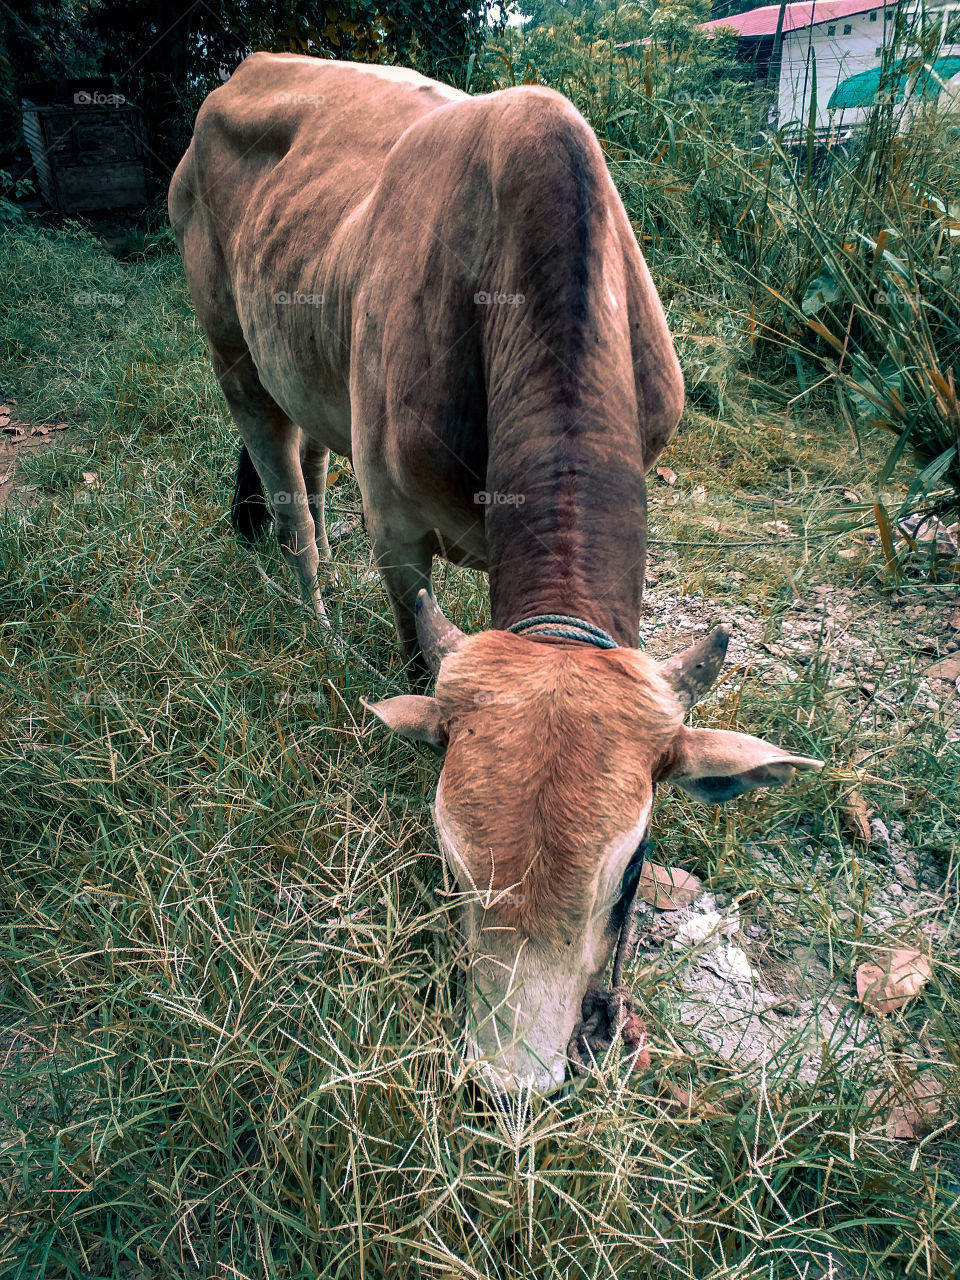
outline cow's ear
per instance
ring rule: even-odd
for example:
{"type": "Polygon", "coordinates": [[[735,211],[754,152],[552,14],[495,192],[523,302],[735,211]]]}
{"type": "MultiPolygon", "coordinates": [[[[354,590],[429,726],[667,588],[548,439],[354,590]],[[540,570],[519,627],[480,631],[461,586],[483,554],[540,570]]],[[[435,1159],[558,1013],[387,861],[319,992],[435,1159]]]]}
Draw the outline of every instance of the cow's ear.
{"type": "Polygon", "coordinates": [[[793,755],[758,738],[735,732],[681,727],[673,743],[669,757],[658,780],[671,782],[705,803],[720,803],[754,789],[783,784],[791,780],[798,771],[820,769],[823,763],[811,758],[793,755]]]}
{"type": "Polygon", "coordinates": [[[372,702],[362,699],[363,705],[376,715],[389,729],[411,740],[424,742],[440,752],[447,746],[447,733],[441,721],[439,702],[433,697],[417,695],[400,695],[378,702],[372,702]]]}

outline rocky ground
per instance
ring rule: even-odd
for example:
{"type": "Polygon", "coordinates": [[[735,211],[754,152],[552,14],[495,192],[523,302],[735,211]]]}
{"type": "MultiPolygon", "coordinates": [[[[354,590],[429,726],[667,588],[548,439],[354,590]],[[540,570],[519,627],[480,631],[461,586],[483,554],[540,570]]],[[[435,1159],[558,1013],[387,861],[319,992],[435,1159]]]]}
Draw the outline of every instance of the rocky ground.
{"type": "MultiPolygon", "coordinates": [[[[660,1032],[691,1056],[709,1051],[732,1073],[811,1083],[830,1061],[848,1073],[904,1048],[887,1021],[866,1011],[856,996],[854,968],[880,948],[912,942],[942,955],[956,935],[945,873],[910,843],[900,805],[868,807],[857,789],[848,789],[844,839],[857,876],[838,875],[837,854],[803,838],[788,865],[761,839],[741,851],[751,867],[750,889],[741,895],[705,892],[688,906],[666,912],[640,902],[635,967],[667,977],[660,1032]]],[[[645,610],[651,652],[666,657],[722,621],[732,630],[724,676],[715,696],[723,699],[725,685],[749,675],[778,698],[816,662],[829,664],[824,676],[852,741],[898,741],[912,732],[941,726],[947,743],[960,740],[960,595],[956,584],[906,582],[902,591],[847,590],[835,584],[812,585],[773,621],[736,601],[742,575],[730,574],[732,600],[677,593],[669,566],[646,595],[645,610]]],[[[868,778],[878,755],[853,746],[850,759],[868,778]]],[[[937,1057],[936,1045],[915,1044],[911,1050],[917,1058],[937,1057]]]]}

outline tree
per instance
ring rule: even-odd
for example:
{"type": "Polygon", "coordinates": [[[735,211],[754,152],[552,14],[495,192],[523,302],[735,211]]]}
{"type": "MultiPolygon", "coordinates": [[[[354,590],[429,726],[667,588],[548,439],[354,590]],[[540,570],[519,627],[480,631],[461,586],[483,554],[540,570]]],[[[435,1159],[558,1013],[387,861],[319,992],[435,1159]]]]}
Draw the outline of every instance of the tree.
{"type": "Polygon", "coordinates": [[[21,23],[5,5],[0,5],[0,112],[5,76],[7,118],[19,113],[13,85],[28,78],[62,79],[96,71],[113,79],[116,90],[143,109],[149,159],[157,186],[164,184],[188,141],[196,109],[203,97],[229,74],[247,53],[258,48],[360,60],[410,63],[429,74],[456,83],[486,36],[490,0],[272,0],[257,3],[247,0],[131,0],[25,0],[28,13],[21,23]]]}
{"type": "Polygon", "coordinates": [[[0,167],[8,166],[23,147],[21,124],[20,90],[30,82],[56,82],[94,72],[97,65],[97,42],[86,22],[86,9],[78,0],[18,0],[16,11],[7,4],[0,4],[0,167]]]}

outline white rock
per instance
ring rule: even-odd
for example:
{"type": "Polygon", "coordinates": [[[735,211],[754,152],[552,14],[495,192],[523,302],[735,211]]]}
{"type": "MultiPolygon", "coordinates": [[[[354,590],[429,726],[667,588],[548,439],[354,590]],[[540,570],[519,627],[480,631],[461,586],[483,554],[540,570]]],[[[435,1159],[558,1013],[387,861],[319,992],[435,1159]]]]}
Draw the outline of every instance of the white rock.
{"type": "Polygon", "coordinates": [[[681,923],[672,942],[673,949],[677,950],[698,945],[713,936],[719,939],[724,937],[728,939],[734,936],[740,927],[739,912],[734,908],[725,914],[709,909],[691,913],[690,917],[681,923]]]}
{"type": "Polygon", "coordinates": [[[746,954],[741,948],[733,944],[725,943],[706,953],[701,960],[701,964],[710,969],[725,980],[738,983],[745,982],[752,984],[759,976],[752,967],[746,954]]]}

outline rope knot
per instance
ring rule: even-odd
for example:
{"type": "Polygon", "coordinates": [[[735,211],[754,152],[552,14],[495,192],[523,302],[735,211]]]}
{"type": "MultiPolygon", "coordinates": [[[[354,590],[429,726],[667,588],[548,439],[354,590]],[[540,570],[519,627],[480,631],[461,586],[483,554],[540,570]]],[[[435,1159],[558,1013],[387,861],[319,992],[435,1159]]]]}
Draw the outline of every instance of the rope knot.
{"type": "Polygon", "coordinates": [[[624,986],[609,988],[589,987],[583,998],[581,1009],[581,1019],[576,1025],[568,1045],[567,1052],[573,1074],[584,1075],[589,1073],[596,1060],[603,1056],[618,1036],[632,1053],[632,1070],[650,1066],[645,1023],[639,1013],[636,997],[624,986]]]}

